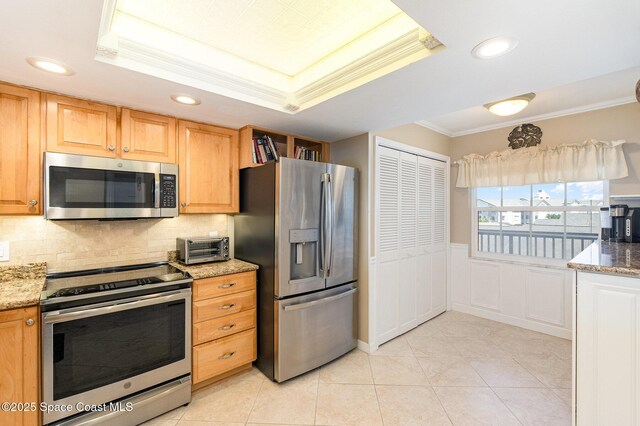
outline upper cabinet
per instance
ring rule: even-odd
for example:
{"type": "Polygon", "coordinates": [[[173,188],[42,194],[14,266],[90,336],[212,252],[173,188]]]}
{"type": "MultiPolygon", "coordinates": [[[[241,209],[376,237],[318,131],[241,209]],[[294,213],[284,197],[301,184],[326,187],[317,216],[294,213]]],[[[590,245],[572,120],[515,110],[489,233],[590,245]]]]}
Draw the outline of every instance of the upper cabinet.
{"type": "Polygon", "coordinates": [[[0,214],[41,214],[41,172],[40,164],[41,158],[40,129],[40,96],[39,92],[18,87],[0,84],[0,214]]]}
{"type": "Polygon", "coordinates": [[[238,131],[235,130],[179,120],[178,125],[178,149],[180,213],[237,213],[239,209],[238,131]]]}
{"type": "Polygon", "coordinates": [[[117,109],[113,106],[50,94],[46,94],[46,151],[89,155],[116,158],[116,131],[117,109]]]}
{"type": "Polygon", "coordinates": [[[170,117],[147,113],[123,108],[121,118],[121,151],[119,156],[124,159],[151,161],[170,163],[176,163],[176,120],[170,117]]]}

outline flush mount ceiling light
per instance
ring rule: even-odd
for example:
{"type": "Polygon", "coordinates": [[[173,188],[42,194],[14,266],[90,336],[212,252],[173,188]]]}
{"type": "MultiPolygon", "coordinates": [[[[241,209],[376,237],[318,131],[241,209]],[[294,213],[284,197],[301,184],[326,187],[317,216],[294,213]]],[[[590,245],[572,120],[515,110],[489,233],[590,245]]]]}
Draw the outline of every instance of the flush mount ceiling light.
{"type": "Polygon", "coordinates": [[[40,57],[27,57],[27,62],[34,67],[40,70],[49,72],[60,75],[64,75],[69,76],[75,74],[75,71],[70,67],[62,62],[46,58],[40,57]]]}
{"type": "Polygon", "coordinates": [[[173,0],[105,0],[98,37],[96,60],[211,92],[292,114],[296,113],[436,53],[445,48],[438,40],[402,11],[390,0],[356,0],[236,1],[203,0],[196,2],[182,2],[178,10],[173,0]]]}
{"type": "Polygon", "coordinates": [[[516,39],[508,37],[496,37],[484,41],[474,47],[471,52],[473,56],[479,59],[489,59],[501,56],[509,52],[517,47],[518,43],[516,39]]]}
{"type": "Polygon", "coordinates": [[[171,95],[171,99],[175,101],[176,102],[187,105],[198,105],[202,102],[199,99],[189,95],[175,94],[177,95],[171,95]]]}
{"type": "Polygon", "coordinates": [[[536,96],[535,93],[528,93],[526,94],[507,99],[486,104],[483,106],[486,108],[492,113],[499,116],[508,116],[513,115],[521,111],[528,106],[529,102],[536,96]]]}

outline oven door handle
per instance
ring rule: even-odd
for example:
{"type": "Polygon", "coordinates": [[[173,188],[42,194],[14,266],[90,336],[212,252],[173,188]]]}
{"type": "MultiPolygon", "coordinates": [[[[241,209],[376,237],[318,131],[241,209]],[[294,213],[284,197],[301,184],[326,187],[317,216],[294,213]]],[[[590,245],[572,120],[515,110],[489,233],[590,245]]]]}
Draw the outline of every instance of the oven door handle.
{"type": "Polygon", "coordinates": [[[113,304],[106,306],[77,310],[71,310],[71,312],[56,311],[43,313],[43,322],[46,324],[52,324],[112,313],[163,303],[177,300],[190,298],[189,292],[179,290],[165,293],[157,297],[141,297],[125,299],[112,302],[113,304]]]}

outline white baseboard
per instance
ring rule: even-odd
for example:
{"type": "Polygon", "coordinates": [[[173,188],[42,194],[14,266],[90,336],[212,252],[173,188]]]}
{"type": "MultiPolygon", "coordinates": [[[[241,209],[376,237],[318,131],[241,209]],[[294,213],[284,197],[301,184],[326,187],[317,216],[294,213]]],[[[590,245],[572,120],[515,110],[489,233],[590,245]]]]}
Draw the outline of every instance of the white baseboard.
{"type": "Polygon", "coordinates": [[[453,303],[452,310],[461,312],[487,319],[500,322],[511,325],[554,336],[571,340],[572,338],[572,334],[571,330],[567,330],[559,327],[549,326],[536,322],[518,318],[494,312],[487,311],[461,304],[453,303]]]}
{"type": "Polygon", "coordinates": [[[371,349],[368,343],[366,343],[360,340],[357,340],[357,348],[367,353],[371,353],[371,349]]]}

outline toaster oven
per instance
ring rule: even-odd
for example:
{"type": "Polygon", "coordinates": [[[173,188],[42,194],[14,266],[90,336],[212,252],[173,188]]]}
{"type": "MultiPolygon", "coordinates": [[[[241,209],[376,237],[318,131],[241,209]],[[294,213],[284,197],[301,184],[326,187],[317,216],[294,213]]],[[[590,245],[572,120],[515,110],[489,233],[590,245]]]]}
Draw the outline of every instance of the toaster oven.
{"type": "Polygon", "coordinates": [[[185,264],[191,264],[218,261],[224,261],[229,260],[229,237],[193,237],[191,238],[177,238],[176,242],[177,260],[185,264]]]}

